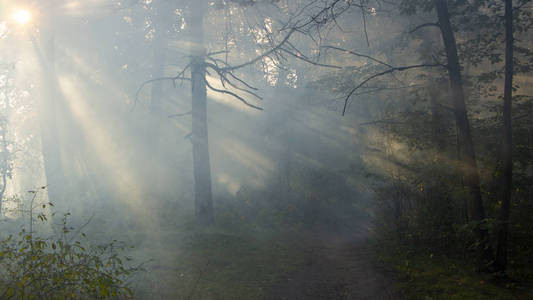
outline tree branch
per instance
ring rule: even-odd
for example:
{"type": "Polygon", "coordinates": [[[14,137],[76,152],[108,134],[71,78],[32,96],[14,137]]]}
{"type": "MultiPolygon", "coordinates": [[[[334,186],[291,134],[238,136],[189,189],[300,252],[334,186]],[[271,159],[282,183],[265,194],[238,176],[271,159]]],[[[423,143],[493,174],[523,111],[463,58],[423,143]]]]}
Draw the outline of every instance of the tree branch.
{"type": "Polygon", "coordinates": [[[302,55],[295,54],[288,50],[283,48],[280,48],[280,50],[296,58],[306,62],[313,65],[323,67],[338,69],[342,69],[342,67],[334,65],[319,63],[311,60],[302,55]]]}
{"type": "Polygon", "coordinates": [[[184,116],[192,114],[192,110],[184,113],[170,115],[167,117],[171,118],[175,118],[184,116]]]}
{"type": "Polygon", "coordinates": [[[443,65],[439,63],[437,64],[423,64],[415,65],[400,67],[393,67],[381,72],[374,74],[361,82],[350,91],[347,96],[346,96],[342,114],[344,116],[346,111],[347,105],[350,98],[355,92],[356,91],[368,82],[378,77],[398,71],[398,72],[410,70],[410,69],[421,68],[442,66],[443,65]]]}
{"type": "Polygon", "coordinates": [[[227,90],[218,89],[210,85],[208,81],[206,80],[205,79],[206,86],[213,91],[216,92],[224,94],[227,94],[239,100],[246,105],[252,108],[263,111],[263,108],[253,105],[248,102],[242,97],[237,94],[227,90]]]}
{"type": "Polygon", "coordinates": [[[326,45],[327,46],[321,46],[324,48],[332,49],[344,52],[360,57],[366,58],[377,63],[384,65],[390,68],[394,68],[393,66],[384,62],[380,60],[375,58],[368,55],[358,53],[350,50],[344,49],[339,47],[326,45]]]}
{"type": "Polygon", "coordinates": [[[164,81],[168,80],[173,82],[174,86],[176,86],[176,81],[179,80],[191,80],[190,78],[184,77],[184,74],[190,66],[190,64],[188,64],[182,71],[175,76],[171,77],[161,77],[148,80],[142,83],[138,89],[135,95],[135,99],[134,106],[134,108],[138,100],[140,94],[146,85],[150,84],[157,81],[164,81]]]}
{"type": "Polygon", "coordinates": [[[234,66],[229,66],[222,69],[222,70],[227,71],[233,71],[253,64],[259,61],[275,52],[281,48],[289,39],[296,30],[296,28],[292,28],[289,32],[279,44],[262,54],[247,62],[234,66]]]}
{"type": "Polygon", "coordinates": [[[419,25],[409,31],[410,34],[415,32],[420,29],[426,27],[430,27],[434,26],[440,28],[440,24],[438,23],[426,23],[419,25]]]}

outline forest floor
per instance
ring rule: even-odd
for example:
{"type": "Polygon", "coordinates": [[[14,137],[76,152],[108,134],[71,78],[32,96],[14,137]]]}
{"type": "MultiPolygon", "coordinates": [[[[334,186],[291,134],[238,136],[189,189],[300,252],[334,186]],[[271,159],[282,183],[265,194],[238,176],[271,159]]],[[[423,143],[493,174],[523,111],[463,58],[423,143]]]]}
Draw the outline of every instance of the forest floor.
{"type": "MultiPolygon", "coordinates": [[[[217,228],[192,235],[181,237],[184,242],[177,248],[164,247],[165,253],[147,267],[147,271],[141,280],[144,286],[137,287],[139,298],[160,299],[295,299],[398,299],[388,274],[377,266],[375,252],[367,241],[367,234],[357,233],[345,234],[317,228],[304,230],[294,230],[258,235],[237,234],[217,228]]],[[[174,236],[166,238],[170,240],[178,237],[174,236]]]]}
{"type": "Polygon", "coordinates": [[[398,298],[394,291],[390,277],[381,269],[377,267],[375,252],[366,240],[367,236],[341,234],[318,230],[302,233],[298,246],[305,263],[301,268],[285,276],[268,290],[265,299],[394,299],[398,298]]]}

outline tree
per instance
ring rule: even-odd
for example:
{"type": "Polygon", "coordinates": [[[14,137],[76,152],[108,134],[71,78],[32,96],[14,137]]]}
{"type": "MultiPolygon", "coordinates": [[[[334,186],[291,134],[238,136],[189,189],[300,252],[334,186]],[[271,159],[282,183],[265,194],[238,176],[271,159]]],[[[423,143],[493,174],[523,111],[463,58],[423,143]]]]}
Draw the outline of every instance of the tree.
{"type": "MultiPolygon", "coordinates": [[[[250,32],[260,31],[262,36],[259,46],[261,51],[258,56],[257,48],[247,49],[252,53],[253,57],[239,63],[233,63],[235,56],[240,57],[242,53],[232,56],[226,45],[225,50],[209,52],[204,47],[212,41],[205,41],[203,28],[209,7],[207,1],[189,1],[187,23],[191,45],[189,51],[191,58],[188,64],[175,76],[155,78],[143,83],[137,92],[137,96],[147,84],[152,84],[161,80],[180,81],[186,80],[191,82],[192,94],[192,131],[189,136],[192,143],[194,177],[195,181],[195,202],[197,221],[202,224],[210,224],[214,221],[209,150],[207,115],[207,91],[227,95],[254,109],[262,110],[262,108],[248,101],[247,97],[262,99],[257,93],[257,88],[244,80],[238,72],[247,67],[252,67],[258,64],[263,64],[267,61],[277,61],[286,54],[316,65],[320,65],[302,56],[300,51],[291,44],[291,38],[298,33],[306,35],[316,34],[323,27],[327,24],[332,24],[336,18],[349,9],[352,5],[351,1],[329,0],[322,3],[310,2],[317,5],[298,5],[297,12],[293,15],[286,14],[287,19],[271,25],[269,30],[264,22],[268,17],[263,17],[263,23],[241,29],[237,32],[244,35],[250,32]],[[206,79],[207,72],[216,78],[221,87],[217,87],[206,79]],[[225,60],[218,58],[221,53],[227,55],[225,60]],[[279,28],[272,28],[275,24],[279,28]],[[190,71],[190,77],[186,76],[190,71]]],[[[243,8],[256,5],[269,5],[279,9],[277,2],[265,1],[221,1],[212,6],[217,9],[232,5],[243,8]]]]}
{"type": "MultiPolygon", "coordinates": [[[[366,57],[380,65],[388,67],[384,71],[374,73],[352,88],[345,99],[344,114],[349,99],[357,90],[370,81],[387,74],[415,69],[425,68],[437,66],[445,66],[448,74],[452,104],[452,109],[458,134],[458,140],[460,167],[464,182],[469,192],[469,211],[473,222],[480,268],[485,269],[494,261],[486,221],[486,216],[481,191],[479,174],[474,146],[467,109],[466,100],[459,56],[454,32],[451,23],[447,0],[436,0],[432,2],[426,1],[406,1],[400,5],[401,10],[409,14],[413,14],[418,10],[430,11],[435,9],[438,21],[437,23],[428,23],[417,26],[412,32],[428,26],[437,26],[440,30],[447,63],[422,64],[400,67],[396,67],[371,57],[366,57]]],[[[364,56],[358,53],[352,53],[357,56],[364,56]]]]}
{"type": "Polygon", "coordinates": [[[503,115],[504,130],[503,135],[503,184],[502,205],[500,209],[496,254],[495,263],[496,268],[500,271],[505,271],[507,266],[507,247],[510,207],[512,195],[513,175],[513,166],[512,149],[513,145],[512,132],[512,118],[513,76],[513,7],[512,0],[505,0],[505,69],[505,80],[503,104],[504,104],[503,115]]]}
{"type": "Polygon", "coordinates": [[[9,138],[9,114],[13,99],[12,98],[12,83],[13,77],[12,73],[15,67],[11,65],[6,65],[3,74],[1,74],[2,84],[1,88],[0,107],[2,113],[0,116],[0,176],[1,180],[0,187],[0,217],[2,214],[3,202],[8,183],[8,179],[12,179],[13,169],[13,164],[14,154],[13,143],[9,138]]]}
{"type": "Polygon", "coordinates": [[[41,78],[44,78],[43,83],[43,90],[45,91],[39,102],[39,113],[41,129],[41,144],[48,195],[49,199],[53,199],[58,205],[64,205],[64,189],[67,185],[67,181],[61,161],[61,156],[60,141],[58,137],[59,128],[58,117],[58,111],[60,107],[59,99],[60,95],[56,71],[54,26],[52,17],[55,12],[52,5],[47,12],[49,16],[45,21],[50,23],[43,22],[39,40],[32,39],[33,45],[39,55],[39,61],[41,65],[41,78]]]}
{"type": "Polygon", "coordinates": [[[471,198],[471,205],[470,209],[473,221],[479,223],[476,224],[475,233],[477,237],[478,249],[481,267],[492,262],[492,251],[489,242],[488,231],[484,225],[486,217],[481,193],[479,176],[473,141],[471,134],[470,125],[467,113],[461,71],[455,38],[450,20],[448,9],[447,0],[435,0],[435,6],[447,58],[447,65],[451,89],[451,95],[453,99],[454,111],[456,125],[458,129],[459,141],[461,149],[462,170],[464,178],[465,184],[470,190],[471,198]]]}
{"type": "Polygon", "coordinates": [[[214,222],[213,201],[211,188],[211,177],[208,134],[207,111],[207,103],[206,72],[205,59],[206,51],[204,47],[204,30],[203,28],[204,12],[207,7],[206,1],[194,1],[191,6],[190,16],[191,56],[190,64],[191,68],[192,122],[192,131],[191,135],[193,158],[193,165],[195,184],[195,203],[197,220],[204,225],[209,225],[214,222]]]}

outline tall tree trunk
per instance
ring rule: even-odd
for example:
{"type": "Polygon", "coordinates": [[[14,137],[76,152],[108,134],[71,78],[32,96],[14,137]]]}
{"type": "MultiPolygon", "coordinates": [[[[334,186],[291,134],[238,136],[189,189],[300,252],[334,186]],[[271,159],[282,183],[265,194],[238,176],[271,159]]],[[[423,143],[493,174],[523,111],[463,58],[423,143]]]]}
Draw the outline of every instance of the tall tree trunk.
{"type": "Polygon", "coordinates": [[[446,148],[445,131],[443,123],[443,116],[441,110],[439,106],[439,91],[436,87],[430,89],[429,93],[431,109],[431,115],[432,121],[431,119],[433,145],[437,151],[441,153],[445,151],[446,148]]]}
{"type": "Polygon", "coordinates": [[[2,109],[6,115],[0,117],[1,135],[2,142],[1,145],[1,153],[2,157],[0,159],[1,167],[0,165],[2,181],[2,185],[0,189],[0,216],[3,216],[3,210],[2,212],[4,196],[7,186],[7,177],[9,170],[9,162],[11,153],[9,153],[9,149],[7,141],[7,131],[9,119],[9,80],[10,76],[9,72],[5,74],[4,89],[3,88],[4,95],[4,101],[5,105],[2,109]]]}
{"type": "Polygon", "coordinates": [[[195,201],[196,217],[198,222],[203,225],[208,225],[214,222],[213,206],[211,184],[211,176],[208,137],[207,110],[206,72],[205,63],[205,50],[203,44],[203,19],[205,6],[204,1],[191,1],[191,12],[190,31],[192,44],[191,47],[191,62],[192,104],[192,135],[193,165],[195,184],[195,201]]]}
{"type": "Polygon", "coordinates": [[[55,204],[63,204],[63,194],[61,191],[65,186],[62,163],[61,162],[60,145],[57,132],[58,123],[57,116],[57,99],[59,96],[59,89],[55,67],[55,41],[52,24],[48,24],[42,32],[41,36],[40,45],[34,42],[37,51],[40,53],[41,75],[43,86],[45,93],[40,102],[39,110],[40,114],[41,132],[41,144],[46,182],[49,201],[55,204]]]}
{"type": "MultiPolygon", "coordinates": [[[[440,154],[446,150],[446,141],[445,130],[443,122],[443,115],[439,104],[443,98],[442,94],[442,88],[437,76],[430,76],[428,82],[429,89],[427,90],[430,104],[431,120],[431,139],[433,148],[440,154]]],[[[436,32],[433,28],[422,31],[423,39],[418,51],[420,56],[421,61],[429,63],[433,60],[433,53],[432,49],[437,45],[442,44],[436,32]]]]}
{"type": "MultiPolygon", "coordinates": [[[[163,123],[169,113],[164,110],[164,104],[165,98],[163,81],[153,81],[151,87],[151,95],[149,109],[152,115],[151,122],[146,128],[144,138],[151,154],[149,158],[151,167],[148,171],[151,176],[149,183],[152,189],[151,193],[160,201],[153,203],[155,209],[161,209],[160,205],[165,204],[162,200],[169,201],[174,197],[166,197],[165,192],[165,181],[161,179],[166,177],[162,167],[164,154],[161,152],[162,146],[163,123]]],[[[165,1],[158,1],[155,7],[155,15],[152,22],[155,33],[152,43],[152,51],[153,55],[152,62],[152,78],[162,78],[165,74],[165,66],[167,58],[166,54],[168,45],[167,28],[174,21],[170,18],[176,15],[165,1]]]]}
{"type": "Polygon", "coordinates": [[[448,8],[447,4],[447,0],[435,0],[436,9],[448,63],[448,71],[451,88],[451,95],[453,99],[454,111],[461,149],[462,170],[466,187],[469,189],[471,206],[470,211],[472,220],[477,223],[475,227],[474,232],[478,245],[479,268],[484,269],[491,263],[493,256],[490,244],[488,231],[482,223],[485,221],[485,214],[480,187],[480,182],[473,141],[470,130],[470,126],[467,114],[462,78],[455,37],[451,26],[448,8]]]}
{"type": "Polygon", "coordinates": [[[503,136],[504,140],[503,149],[503,187],[502,204],[499,219],[497,247],[496,259],[495,262],[497,270],[501,271],[505,271],[507,266],[507,251],[508,229],[510,209],[510,205],[512,194],[512,178],[513,172],[512,149],[512,95],[513,73],[513,9],[512,0],[505,0],[505,25],[506,39],[505,62],[505,74],[503,119],[504,129],[503,136]]]}
{"type": "MultiPolygon", "coordinates": [[[[9,163],[10,155],[8,147],[6,133],[7,135],[7,129],[8,119],[7,116],[2,125],[2,131],[1,135],[2,141],[2,155],[3,155],[1,168],[2,172],[1,176],[2,178],[2,185],[0,189],[0,216],[3,216],[2,210],[3,206],[4,195],[7,187],[7,178],[9,170],[9,163]]],[[[8,100],[6,91],[6,104],[8,100]]],[[[6,90],[7,88],[7,78],[6,80],[6,90]]]]}

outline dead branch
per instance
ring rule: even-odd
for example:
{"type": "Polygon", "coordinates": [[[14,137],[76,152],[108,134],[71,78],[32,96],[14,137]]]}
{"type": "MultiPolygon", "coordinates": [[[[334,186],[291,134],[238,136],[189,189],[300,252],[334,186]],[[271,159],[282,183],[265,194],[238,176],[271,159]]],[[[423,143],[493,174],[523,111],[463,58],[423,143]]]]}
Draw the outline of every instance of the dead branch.
{"type": "Polygon", "coordinates": [[[188,115],[191,115],[192,114],[192,110],[184,113],[170,115],[167,117],[172,118],[176,118],[188,115]]]}
{"type": "Polygon", "coordinates": [[[352,89],[348,94],[345,99],[345,101],[342,114],[344,116],[346,111],[347,105],[350,98],[356,91],[368,82],[378,77],[395,72],[399,72],[406,71],[412,69],[419,68],[438,67],[442,67],[442,64],[438,63],[434,64],[423,64],[415,65],[400,67],[393,67],[381,72],[372,75],[364,80],[352,89]]]}
{"type": "Polygon", "coordinates": [[[439,23],[425,23],[420,25],[419,25],[409,31],[410,34],[415,32],[420,29],[426,27],[436,27],[440,28],[440,27],[439,23]]]}
{"type": "Polygon", "coordinates": [[[300,54],[300,52],[297,52],[297,54],[295,54],[288,50],[283,48],[280,48],[280,50],[290,55],[307,63],[317,66],[331,68],[338,69],[342,69],[342,67],[334,65],[319,63],[314,61],[307,58],[303,55],[300,54]]]}
{"type": "Polygon", "coordinates": [[[221,93],[223,94],[227,94],[239,100],[246,105],[252,108],[263,111],[263,108],[253,105],[248,102],[242,97],[237,94],[227,90],[218,89],[212,86],[205,80],[205,83],[208,88],[215,92],[221,93]]]}
{"type": "Polygon", "coordinates": [[[363,0],[360,0],[360,7],[362,15],[363,21],[363,27],[365,35],[366,42],[368,47],[370,47],[369,39],[367,30],[366,15],[365,9],[363,4],[363,0]]]}
{"type": "Polygon", "coordinates": [[[393,66],[382,61],[371,56],[363,54],[353,51],[345,49],[339,47],[326,45],[327,46],[322,46],[322,48],[326,48],[340,51],[351,54],[355,56],[362,57],[370,60],[388,67],[391,68],[393,68],[393,66]]]}
{"type": "Polygon", "coordinates": [[[155,79],[148,80],[142,83],[139,87],[135,95],[135,100],[133,109],[138,101],[139,96],[145,86],[157,81],[172,81],[174,86],[176,87],[176,83],[178,80],[182,81],[186,80],[191,81],[191,79],[184,76],[185,72],[189,69],[190,65],[189,63],[182,71],[175,76],[165,77],[153,78],[155,79]]]}

